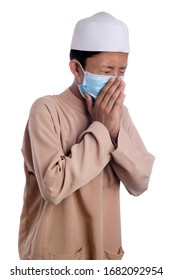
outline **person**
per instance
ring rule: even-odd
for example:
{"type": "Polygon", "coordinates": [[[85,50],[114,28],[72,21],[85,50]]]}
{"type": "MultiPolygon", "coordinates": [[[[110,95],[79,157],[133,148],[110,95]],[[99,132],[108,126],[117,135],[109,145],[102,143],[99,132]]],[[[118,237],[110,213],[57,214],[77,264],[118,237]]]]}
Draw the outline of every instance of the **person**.
{"type": "Polygon", "coordinates": [[[24,134],[22,149],[26,182],[24,193],[23,207],[20,220],[19,233],[19,255],[22,260],[37,260],[41,259],[52,260],[121,260],[124,253],[121,238],[120,199],[119,194],[121,182],[130,194],[137,196],[147,190],[154,160],[154,156],[148,152],[131,118],[127,108],[124,104],[125,94],[125,87],[124,76],[127,66],[129,50],[129,38],[127,25],[106,12],[99,12],[89,17],[79,20],[75,26],[71,44],[69,65],[74,78],[73,84],[60,94],[44,96],[37,99],[31,107],[30,113],[24,134]]]}

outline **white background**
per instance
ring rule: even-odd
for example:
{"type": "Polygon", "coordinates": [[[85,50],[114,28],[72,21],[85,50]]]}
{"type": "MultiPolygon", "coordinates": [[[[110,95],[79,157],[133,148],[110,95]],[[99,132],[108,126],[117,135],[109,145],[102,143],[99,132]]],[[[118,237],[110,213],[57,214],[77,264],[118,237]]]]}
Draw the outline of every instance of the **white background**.
{"type": "Polygon", "coordinates": [[[23,160],[21,152],[22,138],[31,105],[36,98],[48,94],[59,94],[72,83],[73,77],[69,69],[69,53],[72,34],[76,21],[100,11],[105,11],[110,13],[127,24],[130,32],[130,45],[131,49],[126,77],[126,104],[135,123],[149,151],[155,155],[156,159],[148,191],[139,197],[133,197],[129,195],[122,185],[121,192],[121,209],[123,246],[125,251],[123,263],[139,263],[154,266],[171,264],[173,244],[172,239],[173,234],[172,225],[173,204],[172,199],[173,147],[172,124],[173,116],[172,101],[173,89],[172,85],[173,45],[173,22],[171,1],[147,0],[143,1],[133,0],[116,0],[82,1],[78,0],[68,1],[49,0],[45,1],[33,0],[28,1],[22,0],[5,0],[0,2],[0,98],[1,102],[0,119],[0,158],[1,181],[0,190],[1,195],[0,210],[0,255],[6,265],[13,266],[19,261],[17,244],[19,220],[22,206],[23,190],[25,181],[23,169],[23,160]]]}

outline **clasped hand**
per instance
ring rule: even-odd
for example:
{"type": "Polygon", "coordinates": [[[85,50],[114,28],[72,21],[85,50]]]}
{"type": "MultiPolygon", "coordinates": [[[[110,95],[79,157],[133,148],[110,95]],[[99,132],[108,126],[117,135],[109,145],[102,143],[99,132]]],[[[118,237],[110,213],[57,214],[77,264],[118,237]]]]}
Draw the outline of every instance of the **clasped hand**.
{"type": "Polygon", "coordinates": [[[94,121],[98,121],[102,123],[108,130],[111,138],[115,141],[117,140],[118,134],[119,132],[122,115],[123,109],[123,104],[125,97],[124,91],[125,89],[125,83],[119,76],[116,80],[113,78],[110,79],[105,86],[101,91],[98,96],[95,102],[93,102],[92,97],[88,94],[86,94],[86,102],[88,111],[94,121]]]}

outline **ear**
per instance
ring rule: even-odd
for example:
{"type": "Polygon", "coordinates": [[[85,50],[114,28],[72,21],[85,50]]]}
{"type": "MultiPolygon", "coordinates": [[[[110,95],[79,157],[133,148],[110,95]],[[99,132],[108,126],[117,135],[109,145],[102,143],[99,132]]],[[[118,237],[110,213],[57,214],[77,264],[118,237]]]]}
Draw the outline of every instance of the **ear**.
{"type": "Polygon", "coordinates": [[[80,69],[78,61],[74,59],[73,59],[69,62],[69,66],[72,73],[76,78],[80,76],[80,70],[79,67],[80,69]]]}

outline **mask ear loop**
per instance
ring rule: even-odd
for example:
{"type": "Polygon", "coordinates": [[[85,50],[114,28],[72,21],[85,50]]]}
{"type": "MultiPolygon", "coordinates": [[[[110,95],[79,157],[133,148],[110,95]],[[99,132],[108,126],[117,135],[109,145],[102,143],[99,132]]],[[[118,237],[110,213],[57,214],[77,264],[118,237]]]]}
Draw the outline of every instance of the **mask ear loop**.
{"type": "MultiPolygon", "coordinates": [[[[74,78],[74,81],[78,87],[79,90],[82,96],[82,97],[86,99],[86,97],[84,93],[82,91],[80,87],[80,85],[74,78]]],[[[83,71],[85,77],[86,73],[83,68],[80,62],[78,60],[77,62],[79,66],[80,66],[82,71],[83,71]]]]}
{"type": "Polygon", "coordinates": [[[78,60],[79,67],[80,65],[82,72],[83,70],[84,76],[86,73],[82,66],[80,62],[78,60]]]}
{"type": "Polygon", "coordinates": [[[79,85],[75,79],[74,81],[78,87],[79,91],[82,96],[82,97],[86,99],[86,97],[84,93],[82,91],[80,87],[80,83],[79,85]]]}

